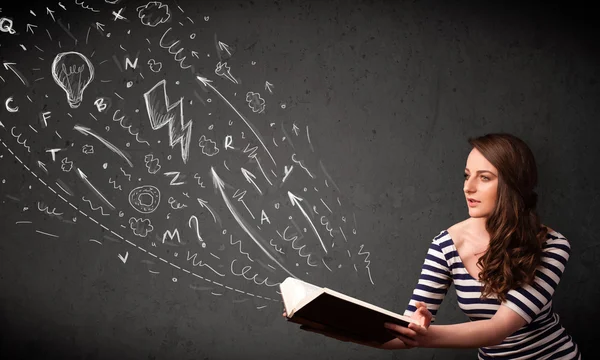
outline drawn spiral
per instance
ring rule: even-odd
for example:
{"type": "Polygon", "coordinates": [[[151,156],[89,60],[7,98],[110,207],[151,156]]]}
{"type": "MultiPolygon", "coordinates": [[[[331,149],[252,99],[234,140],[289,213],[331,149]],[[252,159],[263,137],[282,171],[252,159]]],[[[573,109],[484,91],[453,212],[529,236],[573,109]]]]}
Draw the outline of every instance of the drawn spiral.
{"type": "Polygon", "coordinates": [[[159,189],[154,186],[150,185],[145,185],[134,188],[130,193],[129,196],[129,201],[132,207],[139,212],[145,214],[154,212],[157,208],[160,202],[160,193],[159,189]],[[144,198],[149,198],[149,201],[144,201],[144,198]]]}

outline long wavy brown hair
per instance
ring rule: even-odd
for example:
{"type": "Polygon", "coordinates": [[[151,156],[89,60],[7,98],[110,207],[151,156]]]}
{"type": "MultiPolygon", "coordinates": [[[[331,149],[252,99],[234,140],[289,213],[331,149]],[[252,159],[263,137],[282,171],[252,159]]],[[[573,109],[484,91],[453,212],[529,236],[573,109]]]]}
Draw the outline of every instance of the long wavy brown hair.
{"type": "Polygon", "coordinates": [[[542,249],[548,230],[541,222],[536,211],[537,194],[534,190],[538,179],[536,162],[533,153],[524,141],[513,135],[504,133],[496,133],[468,139],[469,144],[480,152],[498,171],[498,186],[496,206],[486,222],[486,228],[490,236],[489,248],[478,260],[477,265],[482,269],[478,279],[484,284],[482,288],[482,298],[495,294],[500,302],[506,301],[506,295],[508,291],[526,284],[532,285],[535,277],[535,271],[541,261],[542,249]]]}

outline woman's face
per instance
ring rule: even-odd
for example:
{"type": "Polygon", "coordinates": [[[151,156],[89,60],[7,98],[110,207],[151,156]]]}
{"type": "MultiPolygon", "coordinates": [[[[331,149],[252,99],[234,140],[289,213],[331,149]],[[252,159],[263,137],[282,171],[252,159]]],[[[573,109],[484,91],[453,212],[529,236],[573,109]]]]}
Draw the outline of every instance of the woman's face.
{"type": "Polygon", "coordinates": [[[487,218],[493,211],[495,207],[497,199],[498,177],[498,170],[474,147],[467,158],[465,171],[464,192],[467,202],[470,217],[477,218],[487,218]]]}

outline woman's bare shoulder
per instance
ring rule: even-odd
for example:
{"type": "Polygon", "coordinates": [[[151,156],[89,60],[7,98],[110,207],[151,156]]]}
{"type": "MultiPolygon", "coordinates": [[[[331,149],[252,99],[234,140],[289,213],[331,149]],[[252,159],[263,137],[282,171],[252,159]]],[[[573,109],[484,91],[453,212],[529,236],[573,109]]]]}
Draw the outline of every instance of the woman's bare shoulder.
{"type": "Polygon", "coordinates": [[[450,236],[454,242],[456,244],[461,241],[461,239],[465,236],[463,236],[467,227],[468,227],[469,219],[464,220],[454,224],[447,229],[447,231],[450,236]]]}

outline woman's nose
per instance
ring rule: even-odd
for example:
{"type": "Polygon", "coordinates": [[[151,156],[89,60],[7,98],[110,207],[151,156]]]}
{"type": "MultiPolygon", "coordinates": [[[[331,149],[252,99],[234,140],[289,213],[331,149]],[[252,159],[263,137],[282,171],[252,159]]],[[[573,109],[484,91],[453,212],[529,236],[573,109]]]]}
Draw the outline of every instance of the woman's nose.
{"type": "Polygon", "coordinates": [[[464,188],[463,190],[467,193],[470,193],[475,191],[475,185],[473,181],[470,180],[472,179],[469,179],[465,181],[464,188]]]}

